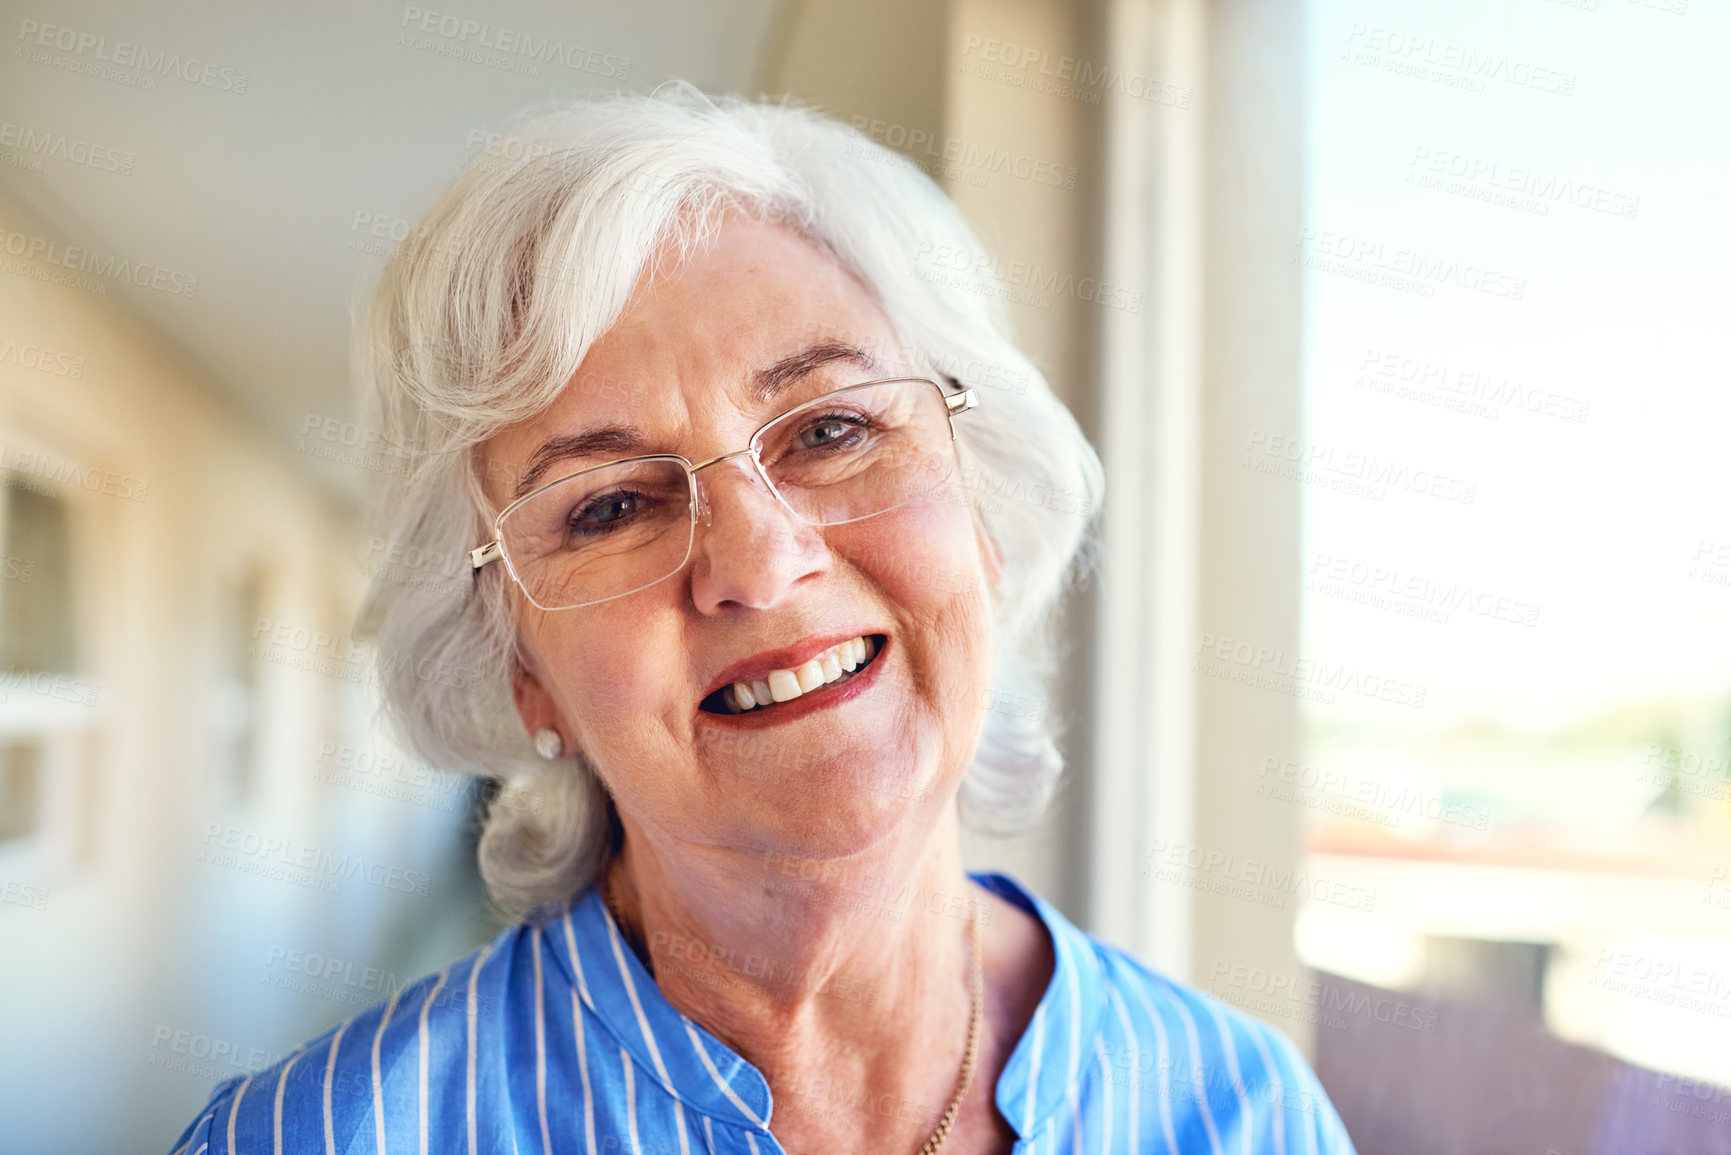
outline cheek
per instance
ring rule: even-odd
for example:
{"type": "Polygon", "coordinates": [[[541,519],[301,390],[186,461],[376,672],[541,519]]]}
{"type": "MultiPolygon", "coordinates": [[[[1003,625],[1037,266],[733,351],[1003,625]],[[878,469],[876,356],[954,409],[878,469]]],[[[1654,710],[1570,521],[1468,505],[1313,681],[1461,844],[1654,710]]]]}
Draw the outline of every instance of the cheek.
{"type": "Polygon", "coordinates": [[[972,514],[964,505],[953,501],[934,501],[909,506],[860,524],[855,536],[842,543],[832,538],[832,548],[858,571],[863,580],[877,589],[903,627],[902,638],[917,684],[948,687],[951,694],[966,695],[990,676],[994,630],[986,576],[972,514]]]}
{"type": "Polygon", "coordinates": [[[629,734],[634,734],[662,713],[669,686],[684,684],[684,672],[673,659],[679,650],[673,645],[655,642],[655,631],[649,622],[613,620],[606,629],[566,629],[540,638],[537,648],[553,694],[570,724],[575,728],[585,749],[598,752],[629,734]]]}
{"type": "Polygon", "coordinates": [[[836,555],[886,592],[893,604],[917,615],[933,613],[960,598],[977,598],[983,593],[985,577],[971,514],[961,502],[946,500],[931,500],[912,504],[860,523],[843,534],[831,529],[830,544],[836,555]]]}

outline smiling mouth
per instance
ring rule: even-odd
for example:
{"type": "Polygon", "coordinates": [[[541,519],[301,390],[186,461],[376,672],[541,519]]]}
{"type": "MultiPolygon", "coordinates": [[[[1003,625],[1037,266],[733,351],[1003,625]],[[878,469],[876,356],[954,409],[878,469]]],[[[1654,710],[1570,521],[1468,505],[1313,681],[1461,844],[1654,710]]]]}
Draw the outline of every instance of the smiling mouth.
{"type": "Polygon", "coordinates": [[[729,715],[765,712],[824,688],[841,685],[864,671],[880,654],[887,638],[880,634],[860,636],[832,647],[794,669],[776,669],[746,681],[737,681],[712,693],[700,703],[700,710],[707,713],[729,715]]]}

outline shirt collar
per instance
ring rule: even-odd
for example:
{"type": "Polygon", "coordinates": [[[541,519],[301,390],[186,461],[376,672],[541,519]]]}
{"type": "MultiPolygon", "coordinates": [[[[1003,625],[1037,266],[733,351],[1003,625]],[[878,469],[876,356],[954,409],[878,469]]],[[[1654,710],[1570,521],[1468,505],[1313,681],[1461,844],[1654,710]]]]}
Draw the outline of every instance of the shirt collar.
{"type": "Polygon", "coordinates": [[[1053,974],[1040,1003],[998,1080],[995,1099],[1001,1113],[1022,1140],[1031,1139],[1045,1127],[1048,1118],[1079,1095],[1083,1071],[1091,1056],[1084,1052],[1098,1036],[1101,1016],[1105,1008],[1104,970],[1093,941],[1048,902],[1003,874],[982,872],[969,875],[987,889],[1039,917],[1053,941],[1055,962],[1053,974]]]}
{"type": "Polygon", "coordinates": [[[772,1104],[768,1084],[757,1069],[668,1002],[608,915],[598,889],[592,885],[579,895],[565,915],[543,927],[543,940],[585,1005],[608,1028],[644,1072],[671,1095],[704,1114],[748,1128],[767,1128],[772,1104]]]}
{"type": "MultiPolygon", "coordinates": [[[[756,1068],[668,1002],[609,917],[597,887],[591,886],[579,895],[564,915],[542,927],[542,941],[582,1000],[648,1075],[674,1096],[699,1111],[743,1127],[767,1128],[772,1106],[769,1085],[756,1068]]],[[[1034,1015],[998,1080],[995,1097],[999,1109],[1021,1139],[1031,1138],[1079,1090],[1087,1042],[1095,1038],[1104,1004],[1102,965],[1090,939],[1052,905],[1003,874],[982,872],[969,875],[984,887],[1038,917],[1054,942],[1054,972],[1034,1015]]]]}

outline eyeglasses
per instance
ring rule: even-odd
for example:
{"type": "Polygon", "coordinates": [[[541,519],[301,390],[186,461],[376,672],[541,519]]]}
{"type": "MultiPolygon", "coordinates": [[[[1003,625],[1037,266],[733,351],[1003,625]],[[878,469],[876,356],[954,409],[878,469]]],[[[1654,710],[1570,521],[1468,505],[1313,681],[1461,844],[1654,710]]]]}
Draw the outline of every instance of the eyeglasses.
{"type": "Polygon", "coordinates": [[[695,464],[678,455],[658,454],[625,459],[580,471],[543,486],[506,506],[494,519],[494,539],[469,553],[474,572],[500,559],[532,605],[551,611],[587,606],[625,596],[674,576],[688,561],[700,516],[708,525],[710,512],[696,473],[720,462],[745,457],[781,505],[804,523],[815,526],[841,525],[885,513],[931,493],[950,479],[956,466],[953,418],[979,405],[974,389],[950,392],[926,378],[898,378],[854,384],[797,406],[759,428],[746,448],[695,464]]]}

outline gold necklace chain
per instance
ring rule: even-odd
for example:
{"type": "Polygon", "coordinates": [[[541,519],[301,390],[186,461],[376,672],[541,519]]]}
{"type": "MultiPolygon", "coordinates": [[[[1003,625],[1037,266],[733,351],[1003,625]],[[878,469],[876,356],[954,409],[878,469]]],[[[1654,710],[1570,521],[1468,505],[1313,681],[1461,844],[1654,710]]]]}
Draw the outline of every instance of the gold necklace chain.
{"type": "MultiPolygon", "coordinates": [[[[981,940],[981,921],[977,910],[970,920],[971,994],[970,1018],[964,1055],[954,1095],[934,1131],[920,1150],[920,1155],[932,1155],[939,1150],[953,1126],[970,1086],[977,1064],[983,1025],[984,998],[983,955],[981,940]]],[[[601,889],[604,903],[615,923],[635,953],[639,953],[651,975],[654,967],[637,948],[617,905],[613,891],[612,874],[610,870],[603,878],[601,889]]]]}
{"type": "Polygon", "coordinates": [[[977,908],[970,920],[971,985],[971,1010],[966,1047],[955,1093],[936,1129],[921,1149],[921,1155],[931,1155],[939,1149],[955,1121],[970,1085],[977,1062],[983,1023],[984,989],[980,920],[977,908]]]}

